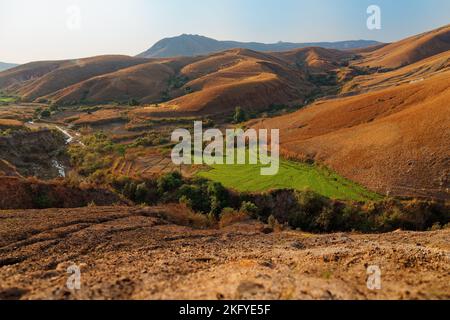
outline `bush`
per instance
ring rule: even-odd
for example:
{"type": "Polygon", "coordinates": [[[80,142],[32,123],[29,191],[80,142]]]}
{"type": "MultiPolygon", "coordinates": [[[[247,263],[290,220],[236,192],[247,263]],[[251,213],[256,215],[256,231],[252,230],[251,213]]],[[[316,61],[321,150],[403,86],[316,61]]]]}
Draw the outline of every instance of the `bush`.
{"type": "Polygon", "coordinates": [[[46,109],[40,112],[40,117],[43,118],[49,118],[51,116],[51,112],[48,110],[46,109]]]}
{"type": "Polygon", "coordinates": [[[241,212],[245,213],[250,216],[254,217],[257,215],[258,211],[258,207],[253,203],[248,201],[243,201],[245,202],[242,202],[240,209],[241,212]]]}
{"type": "Polygon", "coordinates": [[[171,172],[160,177],[157,182],[158,191],[162,194],[169,192],[174,191],[180,187],[183,183],[182,177],[181,173],[177,172],[171,172]]]}
{"type": "Polygon", "coordinates": [[[217,217],[219,216],[223,209],[224,208],[228,206],[229,194],[227,190],[220,183],[214,182],[210,182],[208,185],[207,191],[210,201],[211,205],[211,209],[210,212],[217,217]]]}
{"type": "Polygon", "coordinates": [[[146,203],[148,198],[149,193],[150,195],[150,191],[149,189],[145,183],[142,183],[136,186],[135,195],[134,197],[136,202],[141,203],[146,203]]]}
{"type": "Polygon", "coordinates": [[[210,210],[210,203],[208,198],[205,193],[205,188],[202,188],[202,186],[194,185],[189,185],[185,184],[179,189],[179,193],[180,201],[186,203],[188,207],[197,212],[208,213],[210,210]]]}
{"type": "Polygon", "coordinates": [[[137,100],[133,98],[129,100],[128,103],[129,106],[139,106],[140,104],[138,100],[137,102],[137,100]]]}
{"type": "Polygon", "coordinates": [[[50,198],[47,192],[43,190],[38,186],[36,186],[36,191],[35,189],[32,197],[33,207],[37,209],[43,209],[50,208],[53,206],[53,202],[50,198]]]}
{"type": "Polygon", "coordinates": [[[247,120],[247,116],[244,110],[240,107],[236,107],[233,118],[234,122],[235,123],[239,123],[243,122],[247,120]]]}
{"type": "Polygon", "coordinates": [[[330,212],[327,207],[330,205],[330,200],[316,193],[309,191],[304,192],[295,192],[297,203],[297,208],[290,213],[288,219],[289,225],[295,228],[299,228],[306,231],[318,231],[324,226],[331,226],[331,221],[326,221],[330,219],[330,212]]]}

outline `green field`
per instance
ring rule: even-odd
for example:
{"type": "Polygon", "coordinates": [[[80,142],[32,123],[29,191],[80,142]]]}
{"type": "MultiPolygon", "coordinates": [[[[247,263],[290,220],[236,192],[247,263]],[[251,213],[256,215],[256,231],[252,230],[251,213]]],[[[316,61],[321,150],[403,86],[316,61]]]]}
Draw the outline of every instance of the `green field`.
{"type": "Polygon", "coordinates": [[[258,192],[279,189],[311,190],[329,198],[343,200],[354,200],[359,201],[376,200],[382,197],[348,180],[325,168],[321,168],[317,166],[296,162],[281,160],[278,174],[274,176],[260,176],[260,170],[263,165],[214,165],[208,170],[199,172],[198,176],[222,183],[225,187],[244,192],[258,192]]]}
{"type": "Polygon", "coordinates": [[[9,96],[6,96],[0,95],[0,103],[12,103],[18,100],[17,99],[17,98],[9,96]]]}

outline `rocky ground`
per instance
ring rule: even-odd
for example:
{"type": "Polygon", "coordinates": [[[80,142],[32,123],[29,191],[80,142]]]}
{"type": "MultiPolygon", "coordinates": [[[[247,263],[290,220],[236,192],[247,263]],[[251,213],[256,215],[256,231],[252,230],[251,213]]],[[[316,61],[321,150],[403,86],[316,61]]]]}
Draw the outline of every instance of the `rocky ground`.
{"type": "Polygon", "coordinates": [[[315,235],[292,231],[265,234],[264,226],[256,222],[241,223],[219,230],[198,230],[170,223],[164,217],[168,208],[91,207],[79,209],[0,211],[0,299],[436,299],[450,299],[450,230],[422,233],[402,231],[377,235],[341,234],[315,235]],[[381,271],[381,290],[367,289],[368,266],[378,266],[381,271]],[[66,271],[73,263],[81,269],[80,290],[69,290],[66,285],[68,279],[75,279],[66,271]]]}

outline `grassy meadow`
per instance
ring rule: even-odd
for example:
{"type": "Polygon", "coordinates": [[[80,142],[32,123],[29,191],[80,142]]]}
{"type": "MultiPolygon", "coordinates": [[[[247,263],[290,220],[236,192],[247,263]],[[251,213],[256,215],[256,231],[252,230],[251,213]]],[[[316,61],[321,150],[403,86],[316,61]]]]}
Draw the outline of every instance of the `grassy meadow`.
{"type": "Polygon", "coordinates": [[[260,164],[256,165],[212,165],[209,170],[205,170],[198,173],[198,176],[222,183],[226,187],[242,192],[259,192],[277,189],[311,190],[325,196],[333,199],[362,201],[382,199],[380,195],[369,191],[363,187],[342,177],[328,169],[314,165],[284,160],[280,160],[280,168],[278,174],[274,176],[261,176],[260,169],[265,166],[260,164]]]}

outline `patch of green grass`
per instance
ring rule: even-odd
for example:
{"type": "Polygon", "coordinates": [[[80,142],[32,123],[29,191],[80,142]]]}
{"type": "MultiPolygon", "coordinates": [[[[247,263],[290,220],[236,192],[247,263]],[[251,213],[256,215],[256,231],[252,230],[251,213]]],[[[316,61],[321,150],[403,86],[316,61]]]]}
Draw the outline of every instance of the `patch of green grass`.
{"type": "Polygon", "coordinates": [[[12,103],[16,101],[17,99],[14,97],[12,97],[0,96],[0,103],[12,103]]]}
{"type": "Polygon", "coordinates": [[[328,169],[308,164],[284,160],[280,160],[280,168],[278,174],[274,176],[261,176],[260,169],[265,166],[260,164],[256,165],[214,165],[208,170],[199,172],[198,176],[219,182],[226,187],[242,192],[261,192],[270,190],[281,189],[311,190],[329,198],[343,200],[353,200],[357,201],[380,200],[381,196],[368,190],[361,186],[340,176],[328,169]]]}

